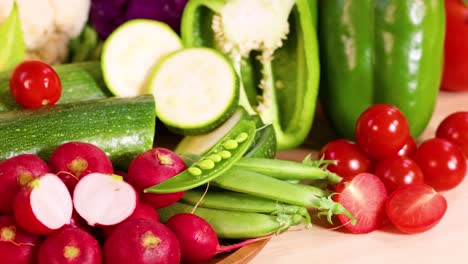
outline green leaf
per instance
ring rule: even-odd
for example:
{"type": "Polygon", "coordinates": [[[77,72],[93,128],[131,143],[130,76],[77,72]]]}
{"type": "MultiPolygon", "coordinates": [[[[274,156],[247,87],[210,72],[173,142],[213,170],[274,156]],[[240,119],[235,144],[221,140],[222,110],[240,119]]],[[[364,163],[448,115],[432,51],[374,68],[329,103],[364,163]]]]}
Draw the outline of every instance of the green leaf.
{"type": "Polygon", "coordinates": [[[26,50],[23,33],[21,28],[21,24],[16,4],[14,2],[12,10],[7,19],[0,24],[0,71],[3,71],[11,69],[14,67],[24,59],[26,50]]]}

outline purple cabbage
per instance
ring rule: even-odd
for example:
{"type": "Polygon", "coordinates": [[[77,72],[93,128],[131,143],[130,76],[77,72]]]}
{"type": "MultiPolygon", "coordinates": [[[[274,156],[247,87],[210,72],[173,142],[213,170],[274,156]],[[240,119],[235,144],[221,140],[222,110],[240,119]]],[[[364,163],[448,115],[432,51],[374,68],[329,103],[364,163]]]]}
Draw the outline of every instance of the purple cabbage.
{"type": "Polygon", "coordinates": [[[172,28],[178,33],[180,32],[180,21],[183,10],[188,0],[92,0],[89,21],[98,33],[101,39],[106,39],[113,30],[123,23],[129,20],[140,18],[150,19],[167,23],[172,28]]]}

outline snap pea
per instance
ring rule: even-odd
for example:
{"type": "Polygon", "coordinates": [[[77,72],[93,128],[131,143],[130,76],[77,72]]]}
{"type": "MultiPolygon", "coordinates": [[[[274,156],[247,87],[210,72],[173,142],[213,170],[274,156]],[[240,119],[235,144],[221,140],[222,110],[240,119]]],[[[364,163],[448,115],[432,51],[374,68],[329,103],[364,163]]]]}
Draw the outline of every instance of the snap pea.
{"type": "Polygon", "coordinates": [[[255,172],[242,169],[238,167],[233,167],[221,176],[213,179],[212,183],[217,186],[229,190],[249,194],[274,200],[295,205],[318,209],[320,215],[326,214],[330,223],[331,221],[331,216],[335,214],[345,214],[355,223],[355,218],[340,204],[333,201],[330,196],[326,197],[318,197],[315,192],[306,188],[298,186],[296,184],[277,179],[255,172]]]}
{"type": "MultiPolygon", "coordinates": [[[[297,214],[287,215],[289,214],[272,215],[250,212],[241,212],[200,207],[197,207],[193,213],[205,219],[213,228],[219,238],[232,239],[243,239],[260,237],[282,232],[287,230],[290,226],[298,225],[305,222],[305,218],[297,214]]],[[[174,215],[180,213],[189,213],[193,211],[193,206],[178,202],[158,210],[158,212],[161,222],[165,222],[174,215]]]]}
{"type": "Polygon", "coordinates": [[[342,178],[336,174],[318,166],[315,166],[292,161],[275,159],[257,158],[251,158],[245,157],[236,162],[235,166],[241,168],[251,171],[253,171],[267,175],[278,179],[287,180],[317,180],[326,179],[333,184],[340,182],[342,178]]]}
{"type": "Polygon", "coordinates": [[[168,193],[184,191],[200,186],[219,176],[235,164],[246,152],[254,139],[256,127],[254,121],[248,120],[240,120],[217,144],[198,160],[193,162],[188,168],[177,175],[159,184],[150,187],[144,190],[145,193],[168,193]]]}
{"type": "Polygon", "coordinates": [[[242,193],[235,192],[214,188],[210,188],[208,192],[203,197],[204,191],[196,189],[187,190],[181,200],[187,204],[196,205],[197,203],[201,206],[207,208],[219,209],[235,211],[249,212],[266,213],[275,215],[280,214],[300,214],[310,222],[310,215],[305,207],[281,203],[270,199],[264,198],[242,193]]]}

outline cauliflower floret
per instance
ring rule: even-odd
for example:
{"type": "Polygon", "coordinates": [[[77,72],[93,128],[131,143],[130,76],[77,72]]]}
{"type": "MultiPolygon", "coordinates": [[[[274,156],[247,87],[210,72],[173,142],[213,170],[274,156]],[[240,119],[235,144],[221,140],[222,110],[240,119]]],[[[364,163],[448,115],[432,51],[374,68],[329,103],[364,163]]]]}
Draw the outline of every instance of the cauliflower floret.
{"type": "Polygon", "coordinates": [[[91,0],[0,0],[0,22],[6,19],[11,10],[13,5],[13,1],[16,1],[21,22],[21,25],[27,50],[26,58],[33,59],[39,59],[51,64],[55,64],[63,62],[67,57],[69,40],[79,35],[86,23],[88,16],[91,3],[91,0]]]}

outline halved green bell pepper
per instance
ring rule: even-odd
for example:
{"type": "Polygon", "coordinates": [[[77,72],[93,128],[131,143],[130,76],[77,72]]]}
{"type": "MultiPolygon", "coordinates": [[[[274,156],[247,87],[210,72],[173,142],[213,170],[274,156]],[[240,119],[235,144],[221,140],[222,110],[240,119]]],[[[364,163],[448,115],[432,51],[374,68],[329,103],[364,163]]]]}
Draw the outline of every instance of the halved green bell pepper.
{"type": "Polygon", "coordinates": [[[416,138],[423,132],[431,118],[437,97],[442,74],[445,25],[444,0],[377,0],[373,1],[328,0],[319,2],[319,40],[321,52],[321,63],[322,71],[320,93],[320,100],[327,117],[339,136],[354,139],[355,124],[359,116],[366,108],[375,103],[387,103],[398,107],[408,119],[412,136],[416,138]]]}
{"type": "Polygon", "coordinates": [[[184,9],[181,25],[181,36],[186,47],[203,46],[217,48],[230,58],[242,80],[241,99],[241,105],[248,110],[250,114],[258,114],[265,123],[274,125],[279,150],[297,147],[304,142],[310,131],[313,121],[318,93],[319,66],[318,45],[316,30],[316,0],[190,0],[184,9]]]}

